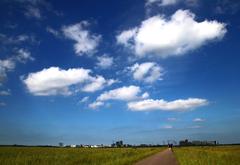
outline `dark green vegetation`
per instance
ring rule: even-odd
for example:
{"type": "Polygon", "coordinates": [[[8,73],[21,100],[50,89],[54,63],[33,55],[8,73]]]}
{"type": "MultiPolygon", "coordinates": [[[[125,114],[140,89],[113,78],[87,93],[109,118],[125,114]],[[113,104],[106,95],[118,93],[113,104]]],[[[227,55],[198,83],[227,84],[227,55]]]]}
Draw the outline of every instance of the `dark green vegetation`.
{"type": "Polygon", "coordinates": [[[134,163],[148,156],[158,152],[166,148],[55,148],[33,147],[0,147],[0,165],[58,165],[62,164],[67,165],[74,165],[78,164],[85,165],[129,165],[134,163]]]}
{"type": "Polygon", "coordinates": [[[240,146],[217,146],[215,147],[182,147],[176,148],[175,147],[174,152],[180,164],[181,165],[239,165],[240,163],[240,146]]]}

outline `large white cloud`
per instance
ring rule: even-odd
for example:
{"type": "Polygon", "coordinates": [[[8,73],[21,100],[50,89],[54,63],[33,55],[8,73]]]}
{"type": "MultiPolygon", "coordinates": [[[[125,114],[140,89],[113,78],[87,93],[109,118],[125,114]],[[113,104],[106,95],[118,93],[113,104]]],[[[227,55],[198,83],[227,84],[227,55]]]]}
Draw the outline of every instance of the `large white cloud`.
{"type": "Polygon", "coordinates": [[[140,87],[132,85],[130,86],[125,86],[102,93],[97,99],[98,101],[115,100],[121,100],[126,101],[133,100],[138,98],[140,93],[141,93],[141,91],[140,87]]]}
{"type": "Polygon", "coordinates": [[[27,78],[23,78],[23,81],[27,87],[30,93],[34,95],[40,95],[44,96],[51,95],[69,95],[73,94],[74,91],[79,91],[79,89],[83,91],[89,92],[93,92],[101,89],[105,86],[110,85],[113,80],[105,80],[102,76],[98,76],[98,75],[95,77],[90,75],[91,71],[92,70],[81,68],[73,68],[66,70],[61,69],[57,67],[49,67],[51,68],[44,69],[38,72],[28,74],[27,78]],[[101,80],[99,83],[99,79],[101,80]]]}
{"type": "Polygon", "coordinates": [[[157,64],[153,62],[147,62],[139,64],[137,63],[135,64],[129,68],[133,75],[133,78],[136,80],[143,81],[147,83],[151,83],[157,80],[161,80],[163,78],[161,78],[163,74],[163,68],[161,67],[157,64]]]}
{"type": "Polygon", "coordinates": [[[162,15],[157,15],[149,18],[143,21],[139,27],[135,27],[131,29],[121,32],[117,37],[117,42],[133,50],[138,57],[149,55],[156,55],[163,58],[171,56],[179,56],[196,49],[204,45],[210,41],[221,40],[227,31],[224,23],[221,23],[215,20],[211,21],[207,20],[201,21],[196,21],[193,13],[188,10],[177,10],[171,17],[169,20],[162,15]]]}
{"type": "Polygon", "coordinates": [[[82,21],[82,22],[75,24],[67,26],[63,26],[62,30],[65,36],[66,37],[70,39],[75,41],[74,48],[76,54],[80,55],[87,54],[91,54],[95,52],[100,41],[101,37],[101,35],[96,35],[91,33],[87,28],[89,25],[90,24],[86,21],[82,21]]]}
{"type": "Polygon", "coordinates": [[[206,99],[196,98],[190,98],[186,99],[180,99],[172,101],[166,101],[162,99],[160,100],[156,100],[150,99],[138,101],[129,102],[128,104],[128,108],[133,111],[152,111],[156,110],[171,111],[186,111],[191,110],[198,107],[203,106],[208,104],[208,102],[206,99]]]}

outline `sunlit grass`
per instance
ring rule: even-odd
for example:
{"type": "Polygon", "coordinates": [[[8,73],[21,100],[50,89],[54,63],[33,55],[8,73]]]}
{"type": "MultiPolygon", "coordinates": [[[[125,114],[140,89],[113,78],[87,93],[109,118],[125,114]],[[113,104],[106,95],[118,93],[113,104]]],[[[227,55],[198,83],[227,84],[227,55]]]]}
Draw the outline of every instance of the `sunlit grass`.
{"type": "Polygon", "coordinates": [[[175,147],[174,152],[180,164],[181,165],[239,165],[240,163],[240,146],[219,146],[217,147],[182,147],[176,148],[175,147]]]}
{"type": "Polygon", "coordinates": [[[67,165],[74,165],[78,164],[83,165],[130,165],[148,156],[158,152],[165,148],[61,148],[27,147],[0,147],[0,165],[26,165],[24,164],[32,165],[58,165],[62,164],[67,165]]]}

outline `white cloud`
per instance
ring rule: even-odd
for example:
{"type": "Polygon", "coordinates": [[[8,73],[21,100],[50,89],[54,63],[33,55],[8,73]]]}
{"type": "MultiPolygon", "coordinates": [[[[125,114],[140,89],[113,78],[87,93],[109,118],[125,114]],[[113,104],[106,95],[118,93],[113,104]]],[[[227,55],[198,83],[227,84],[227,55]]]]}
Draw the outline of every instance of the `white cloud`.
{"type": "Polygon", "coordinates": [[[180,99],[172,101],[166,101],[162,99],[160,100],[146,99],[148,100],[137,101],[129,102],[128,104],[128,108],[133,111],[152,111],[156,110],[173,111],[188,111],[198,107],[203,106],[208,104],[208,102],[206,99],[194,98],[189,98],[185,100],[184,99],[180,99]]]}
{"type": "Polygon", "coordinates": [[[4,34],[0,33],[0,40],[1,44],[19,44],[29,41],[31,43],[35,42],[35,37],[32,35],[29,36],[25,34],[22,34],[14,36],[8,36],[4,34]]]}
{"type": "Polygon", "coordinates": [[[9,59],[1,60],[0,61],[0,82],[4,81],[5,80],[7,76],[7,72],[12,71],[15,69],[15,62],[13,58],[7,58],[9,59]]]}
{"type": "Polygon", "coordinates": [[[2,90],[4,91],[0,91],[0,95],[2,96],[6,96],[11,95],[11,94],[10,90],[2,90]]]}
{"type": "Polygon", "coordinates": [[[42,17],[40,10],[40,9],[31,5],[30,5],[26,7],[26,9],[25,13],[24,13],[26,17],[31,18],[41,19],[42,17]]]}
{"type": "Polygon", "coordinates": [[[103,69],[105,69],[111,67],[113,64],[113,57],[110,57],[106,55],[102,55],[104,56],[97,57],[98,63],[97,61],[97,66],[103,69]]]}
{"type": "Polygon", "coordinates": [[[28,50],[22,49],[18,49],[17,52],[18,53],[17,57],[16,57],[19,62],[25,63],[29,60],[33,61],[34,59],[31,55],[31,54],[28,50]]]}
{"type": "Polygon", "coordinates": [[[117,41],[117,43],[122,44],[127,47],[127,46],[131,46],[132,45],[132,41],[134,40],[130,40],[135,36],[137,32],[137,28],[132,28],[134,29],[130,29],[122,32],[116,37],[117,41]]]}
{"type": "Polygon", "coordinates": [[[104,102],[99,101],[95,101],[97,102],[94,102],[88,105],[88,107],[92,109],[96,109],[104,105],[104,102]]]}
{"type": "Polygon", "coordinates": [[[52,34],[56,37],[59,37],[60,35],[60,33],[56,30],[50,27],[48,27],[47,26],[46,31],[52,34]]]}
{"type": "Polygon", "coordinates": [[[143,81],[147,83],[152,83],[157,80],[161,80],[162,79],[161,77],[163,74],[163,70],[160,66],[153,62],[144,62],[146,63],[139,64],[137,63],[132,66],[129,68],[130,70],[133,74],[133,78],[136,80],[143,81]]]}
{"type": "Polygon", "coordinates": [[[7,72],[14,71],[14,70],[16,66],[17,62],[25,63],[29,60],[35,60],[33,59],[35,58],[31,57],[31,53],[28,51],[24,49],[19,49],[15,52],[17,53],[15,56],[7,58],[8,59],[1,60],[0,58],[0,82],[1,82],[5,80],[7,76],[7,72]]]}
{"type": "Polygon", "coordinates": [[[142,99],[144,99],[149,98],[149,94],[150,93],[146,92],[142,94],[142,99]]]}
{"type": "Polygon", "coordinates": [[[151,5],[155,3],[157,3],[161,6],[166,6],[175,4],[181,0],[146,0],[146,5],[151,5]]]}
{"type": "Polygon", "coordinates": [[[92,70],[81,68],[73,68],[66,70],[61,69],[57,67],[49,67],[51,68],[44,69],[38,72],[28,74],[27,78],[23,78],[23,81],[27,87],[30,93],[34,95],[46,96],[49,95],[69,95],[73,94],[74,88],[80,89],[82,85],[83,86],[80,90],[88,92],[91,92],[102,89],[105,85],[109,85],[109,82],[112,82],[112,80],[105,80],[102,76],[98,76],[98,75],[95,77],[90,75],[91,71],[92,70]]]}
{"type": "Polygon", "coordinates": [[[88,101],[89,99],[89,97],[87,96],[85,97],[84,97],[78,102],[83,103],[84,103],[88,101]]]}
{"type": "Polygon", "coordinates": [[[174,127],[171,125],[165,125],[160,128],[164,129],[172,129],[174,127]]]}
{"type": "Polygon", "coordinates": [[[191,126],[187,128],[193,129],[197,129],[202,128],[202,126],[196,125],[195,126],[191,126]]]}
{"type": "Polygon", "coordinates": [[[115,100],[119,100],[126,101],[137,99],[139,97],[138,95],[140,94],[141,90],[138,86],[134,86],[132,85],[130,86],[125,86],[102,93],[97,99],[97,101],[115,100]]]}
{"type": "Polygon", "coordinates": [[[188,10],[178,10],[171,16],[170,20],[161,15],[157,15],[149,18],[143,21],[139,27],[135,27],[129,30],[124,31],[120,33],[117,37],[117,42],[133,50],[138,57],[149,55],[155,55],[164,58],[171,56],[179,56],[196,49],[204,45],[210,41],[221,40],[227,31],[224,23],[217,22],[216,20],[211,21],[205,20],[201,22],[196,21],[193,13],[188,10]],[[121,40],[118,39],[124,34],[129,34],[131,31],[135,32],[128,36],[121,40]]]}
{"type": "Polygon", "coordinates": [[[87,28],[89,25],[90,24],[86,21],[82,21],[82,22],[75,24],[63,27],[62,30],[65,36],[66,37],[70,39],[75,41],[74,48],[76,54],[80,55],[87,54],[91,54],[95,52],[100,41],[101,37],[101,35],[96,35],[91,33],[87,28]]]}
{"type": "Polygon", "coordinates": [[[195,122],[202,122],[206,120],[201,118],[200,118],[196,118],[192,120],[195,122]]]}
{"type": "Polygon", "coordinates": [[[89,92],[94,92],[98,90],[102,89],[106,86],[109,86],[116,82],[116,80],[111,79],[107,80],[103,77],[102,76],[98,76],[96,77],[90,77],[89,79],[91,82],[84,86],[82,90],[82,91],[89,92]]]}
{"type": "Polygon", "coordinates": [[[181,2],[184,2],[185,5],[190,6],[196,6],[198,4],[198,0],[146,0],[146,6],[148,7],[156,4],[162,7],[173,5],[175,5],[181,2]]]}

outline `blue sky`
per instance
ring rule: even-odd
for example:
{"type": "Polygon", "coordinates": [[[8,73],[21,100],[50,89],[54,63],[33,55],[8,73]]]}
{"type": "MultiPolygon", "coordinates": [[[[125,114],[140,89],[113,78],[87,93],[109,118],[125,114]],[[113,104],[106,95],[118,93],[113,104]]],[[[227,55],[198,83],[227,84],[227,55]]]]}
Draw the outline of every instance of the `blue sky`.
{"type": "Polygon", "coordinates": [[[239,123],[240,115],[240,106],[239,101],[240,85],[239,68],[240,64],[239,49],[239,37],[240,25],[239,18],[240,2],[228,0],[221,1],[179,0],[155,0],[105,1],[87,0],[77,1],[13,0],[9,1],[3,0],[0,4],[0,100],[0,144],[51,144],[56,145],[60,141],[66,144],[110,144],[114,140],[122,139],[127,143],[138,144],[145,143],[160,144],[168,140],[179,140],[187,138],[193,140],[216,140],[222,143],[237,143],[240,139],[239,123]]]}

